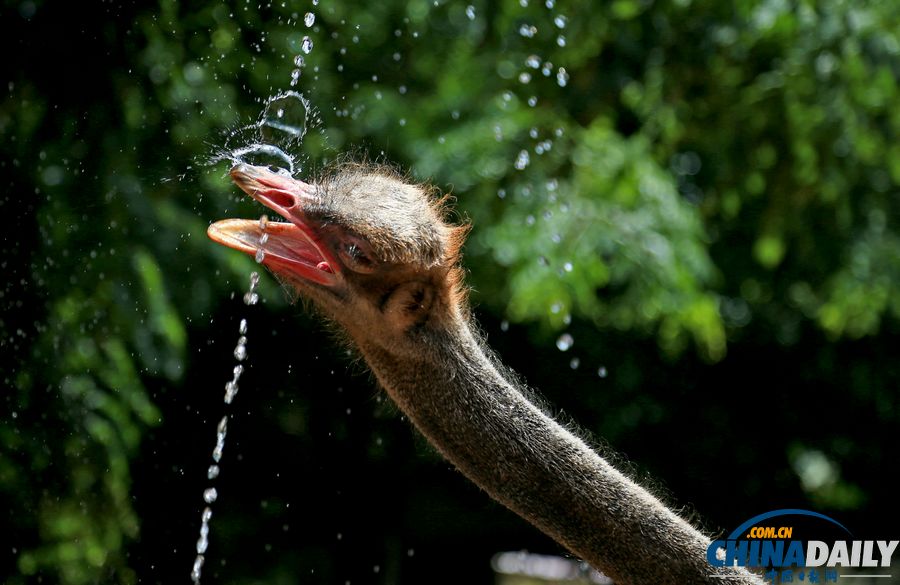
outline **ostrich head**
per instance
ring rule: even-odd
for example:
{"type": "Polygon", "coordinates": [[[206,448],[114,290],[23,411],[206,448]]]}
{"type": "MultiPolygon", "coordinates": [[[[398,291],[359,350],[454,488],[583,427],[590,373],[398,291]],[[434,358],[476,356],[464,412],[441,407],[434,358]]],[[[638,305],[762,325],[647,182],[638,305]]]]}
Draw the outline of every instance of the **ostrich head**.
{"type": "Polygon", "coordinates": [[[214,241],[254,256],[260,247],[265,253],[262,263],[280,279],[344,327],[357,342],[377,340],[397,348],[413,329],[440,325],[442,320],[458,315],[464,300],[458,258],[467,228],[446,223],[443,201],[436,197],[433,188],[409,183],[388,168],[348,162],[327,176],[310,184],[262,167],[238,164],[229,173],[237,185],[253,198],[282,216],[287,222],[268,222],[263,229],[259,221],[236,219],[221,220],[209,226],[208,235],[214,241]],[[269,237],[261,246],[260,241],[264,233],[269,237]]]}

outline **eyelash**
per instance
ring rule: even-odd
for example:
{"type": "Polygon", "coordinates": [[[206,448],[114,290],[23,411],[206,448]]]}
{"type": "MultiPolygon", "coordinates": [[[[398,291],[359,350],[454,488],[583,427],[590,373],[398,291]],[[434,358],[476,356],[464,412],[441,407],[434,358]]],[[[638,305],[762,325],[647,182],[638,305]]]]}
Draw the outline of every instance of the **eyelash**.
{"type": "Polygon", "coordinates": [[[364,255],[360,249],[356,244],[351,244],[346,248],[348,255],[357,260],[364,257],[364,255]]]}
{"type": "Polygon", "coordinates": [[[368,255],[362,251],[361,247],[355,243],[350,243],[344,246],[344,254],[355,264],[362,268],[367,268],[371,266],[372,262],[368,255]]]}

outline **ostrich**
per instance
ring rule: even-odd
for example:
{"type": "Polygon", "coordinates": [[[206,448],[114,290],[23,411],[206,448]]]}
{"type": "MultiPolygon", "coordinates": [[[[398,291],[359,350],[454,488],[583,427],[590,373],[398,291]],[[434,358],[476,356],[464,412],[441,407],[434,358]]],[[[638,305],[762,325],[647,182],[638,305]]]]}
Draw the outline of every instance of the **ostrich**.
{"type": "MultiPolygon", "coordinates": [[[[390,397],[437,450],[483,490],[618,583],[677,584],[697,583],[746,584],[762,582],[745,569],[713,568],[706,559],[709,539],[597,454],[582,441],[529,401],[506,369],[494,359],[474,329],[466,301],[459,253],[468,228],[447,223],[443,204],[431,187],[411,184],[389,169],[345,162],[336,172],[311,185],[261,167],[239,164],[231,170],[231,178],[245,192],[289,221],[267,223],[264,265],[344,329],[390,397]]],[[[216,242],[254,256],[263,232],[258,221],[230,219],[211,224],[207,235],[216,242]]]]}

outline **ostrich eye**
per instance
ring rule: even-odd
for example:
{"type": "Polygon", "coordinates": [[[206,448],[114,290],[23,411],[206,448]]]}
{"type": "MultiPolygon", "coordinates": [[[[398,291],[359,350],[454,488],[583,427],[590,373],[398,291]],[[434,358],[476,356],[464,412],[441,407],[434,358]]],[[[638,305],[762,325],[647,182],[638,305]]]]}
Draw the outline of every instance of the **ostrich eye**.
{"type": "Polygon", "coordinates": [[[342,245],[339,251],[341,259],[350,269],[359,272],[371,272],[375,269],[372,260],[363,250],[360,244],[356,242],[349,242],[342,245]]]}

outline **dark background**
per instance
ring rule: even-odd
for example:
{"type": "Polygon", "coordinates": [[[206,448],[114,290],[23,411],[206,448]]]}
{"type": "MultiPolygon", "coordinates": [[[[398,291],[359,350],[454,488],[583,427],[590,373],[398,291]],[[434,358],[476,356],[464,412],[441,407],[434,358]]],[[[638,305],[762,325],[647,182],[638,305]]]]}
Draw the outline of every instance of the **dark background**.
{"type": "Polygon", "coordinates": [[[0,107],[2,287],[0,294],[0,361],[5,407],[0,414],[0,492],[4,505],[0,575],[6,583],[186,583],[195,552],[206,475],[240,319],[249,320],[247,369],[233,407],[214,511],[204,583],[490,583],[490,556],[506,549],[562,554],[559,547],[468,484],[414,432],[335,337],[263,275],[260,306],[241,303],[254,262],[205,239],[206,225],[221,217],[256,217],[261,211],[228,183],[225,164],[206,164],[232,130],[256,121],[267,97],[287,89],[303,35],[315,40],[297,86],[313,103],[319,121],[293,153],[307,175],[348,149],[393,162],[454,195],[460,215],[475,225],[465,253],[474,311],[492,348],[560,413],[620,456],[634,474],[712,533],[726,533],[749,517],[771,509],[801,507],[832,515],[861,539],[897,538],[896,487],[886,478],[897,465],[900,288],[900,142],[900,33],[897,3],[657,2],[536,2],[467,3],[323,1],[319,3],[7,2],[0,20],[8,52],[0,107]],[[565,352],[556,343],[565,332],[575,341],[565,352]],[[301,20],[310,9],[317,17],[311,30],[301,20]],[[530,162],[520,170],[514,163],[525,150],[530,162]]]}

